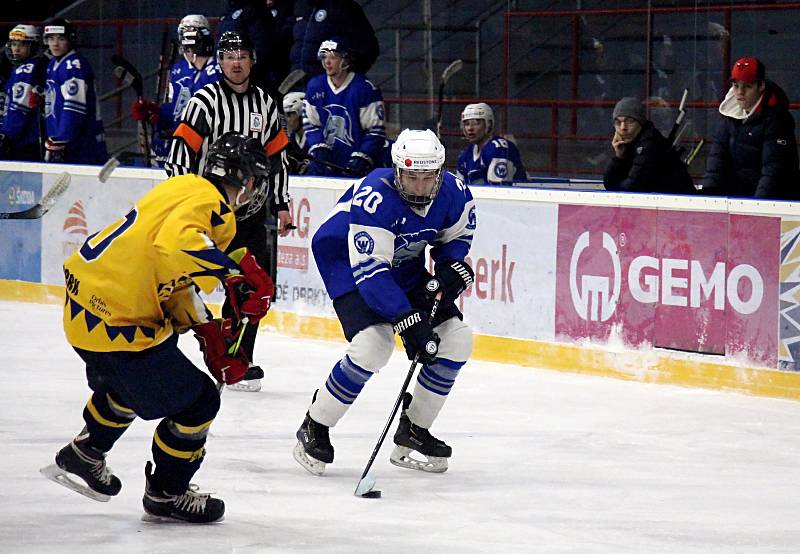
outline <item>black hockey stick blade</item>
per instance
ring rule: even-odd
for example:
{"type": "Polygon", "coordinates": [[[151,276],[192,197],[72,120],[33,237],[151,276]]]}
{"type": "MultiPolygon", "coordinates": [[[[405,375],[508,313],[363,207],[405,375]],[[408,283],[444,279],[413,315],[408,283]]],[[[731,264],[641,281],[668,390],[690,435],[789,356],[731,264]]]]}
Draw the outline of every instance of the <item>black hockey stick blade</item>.
{"type": "Polygon", "coordinates": [[[278,92],[282,95],[284,95],[292,89],[292,87],[304,78],[306,74],[302,69],[295,69],[288,74],[280,84],[278,88],[278,92]]]}
{"type": "Polygon", "coordinates": [[[57,178],[55,183],[41,199],[37,204],[28,209],[18,212],[0,212],[0,219],[36,219],[40,218],[48,212],[70,185],[71,178],[69,174],[65,172],[60,174],[57,178]]]}
{"type": "Polygon", "coordinates": [[[143,97],[143,80],[141,74],[132,63],[123,57],[115,53],[111,58],[111,61],[115,67],[119,67],[132,76],[133,78],[131,85],[139,98],[143,97]]]}

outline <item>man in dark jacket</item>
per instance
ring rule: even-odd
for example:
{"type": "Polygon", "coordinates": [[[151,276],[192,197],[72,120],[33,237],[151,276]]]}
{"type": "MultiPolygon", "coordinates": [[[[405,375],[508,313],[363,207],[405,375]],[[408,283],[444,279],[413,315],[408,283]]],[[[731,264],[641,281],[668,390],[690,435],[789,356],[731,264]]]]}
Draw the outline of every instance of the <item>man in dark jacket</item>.
{"type": "Polygon", "coordinates": [[[626,97],[618,102],[613,111],[613,117],[615,132],[611,143],[615,154],[604,175],[604,185],[606,190],[618,190],[636,192],[679,194],[692,194],[696,192],[686,166],[665,138],[646,117],[644,107],[638,98],[626,97]]]}
{"type": "Polygon", "coordinates": [[[295,11],[294,39],[291,51],[292,69],[301,69],[305,71],[308,78],[324,72],[317,56],[321,43],[333,36],[345,37],[353,47],[355,64],[351,69],[355,72],[364,74],[372,67],[380,52],[378,41],[373,28],[359,4],[354,0],[295,0],[295,11]]]}
{"type": "Polygon", "coordinates": [[[744,197],[788,199],[800,199],[800,177],[794,120],[788,109],[788,100],[783,90],[774,83],[765,79],[765,66],[753,56],[739,59],[734,65],[731,76],[731,86],[719,109],[722,121],[714,137],[714,142],[706,164],[706,173],[702,190],[704,194],[744,197]]]}

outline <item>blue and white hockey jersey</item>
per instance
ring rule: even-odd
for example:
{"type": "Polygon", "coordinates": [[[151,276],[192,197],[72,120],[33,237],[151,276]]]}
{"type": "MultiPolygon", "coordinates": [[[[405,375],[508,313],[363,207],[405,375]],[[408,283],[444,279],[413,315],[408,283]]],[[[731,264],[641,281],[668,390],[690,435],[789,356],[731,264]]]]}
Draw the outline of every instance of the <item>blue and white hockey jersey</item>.
{"type": "Polygon", "coordinates": [[[75,51],[71,51],[60,58],[52,58],[47,66],[45,109],[47,134],[52,141],[66,143],[64,163],[93,164],[102,165],[108,158],[95,86],[94,73],[87,59],[81,54],[75,51]]]}
{"type": "Polygon", "coordinates": [[[184,58],[176,62],[170,70],[170,78],[165,101],[160,107],[160,116],[152,140],[152,149],[157,159],[161,161],[161,166],[166,158],[169,151],[169,141],[162,138],[162,134],[170,137],[180,122],[183,111],[194,93],[207,84],[214,83],[220,79],[222,74],[215,57],[211,56],[203,68],[199,69],[195,67],[184,58]]]}
{"type": "Polygon", "coordinates": [[[380,158],[386,140],[385,131],[385,110],[381,91],[360,73],[350,73],[341,87],[336,88],[326,74],[316,76],[309,81],[305,94],[303,123],[309,151],[313,155],[314,150],[324,144],[332,149],[331,162],[341,166],[346,166],[351,156],[364,158],[374,167],[380,158]]]}
{"type": "Polygon", "coordinates": [[[5,117],[2,123],[2,134],[12,141],[14,149],[21,149],[31,145],[39,143],[39,104],[42,88],[38,92],[35,88],[43,86],[45,68],[48,63],[48,59],[35,57],[15,68],[7,82],[6,93],[9,100],[5,117]]]}
{"type": "Polygon", "coordinates": [[[424,216],[413,210],[403,201],[394,187],[394,176],[392,168],[381,168],[373,171],[345,193],[313,237],[312,248],[315,260],[329,295],[333,300],[354,290],[358,291],[372,310],[391,321],[412,309],[406,294],[425,276],[425,249],[430,244],[432,260],[453,259],[463,260],[469,251],[476,226],[475,205],[468,187],[451,173],[445,172],[441,189],[424,216]]]}
{"type": "Polygon", "coordinates": [[[468,184],[489,184],[493,185],[508,184],[515,182],[525,182],[527,178],[525,169],[518,149],[513,142],[500,136],[495,136],[483,146],[480,150],[477,145],[470,144],[460,154],[457,165],[457,173],[468,184]]]}

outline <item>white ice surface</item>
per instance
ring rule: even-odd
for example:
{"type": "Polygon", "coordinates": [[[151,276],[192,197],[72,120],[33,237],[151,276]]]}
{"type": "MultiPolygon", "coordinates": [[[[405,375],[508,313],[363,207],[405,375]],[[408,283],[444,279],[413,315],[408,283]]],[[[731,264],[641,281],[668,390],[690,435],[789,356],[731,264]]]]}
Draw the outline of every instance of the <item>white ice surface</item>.
{"type": "MultiPolygon", "coordinates": [[[[3,401],[0,405],[0,552],[161,552],[165,553],[276,552],[599,552],[603,553],[800,552],[800,403],[726,393],[626,382],[486,363],[468,363],[433,431],[453,447],[454,455],[447,473],[436,475],[396,468],[387,461],[391,446],[386,443],[373,469],[383,499],[359,499],[352,494],[409,365],[400,352],[367,386],[358,401],[331,434],[337,458],[321,479],[309,474],[292,460],[293,438],[314,389],[322,384],[342,348],[339,344],[291,339],[260,332],[256,357],[267,373],[261,393],[224,392],[222,408],[213,426],[205,461],[195,480],[203,490],[215,490],[227,505],[226,521],[212,526],[160,525],[140,522],[144,464],[150,454],[150,437],[156,423],[137,420],[109,455],[110,465],[124,482],[121,494],[106,504],[94,502],[44,479],[38,472],[82,426],[81,412],[88,395],[81,362],[63,339],[59,307],[0,302],[3,401]]],[[[193,339],[182,341],[183,349],[200,362],[193,339]]]]}

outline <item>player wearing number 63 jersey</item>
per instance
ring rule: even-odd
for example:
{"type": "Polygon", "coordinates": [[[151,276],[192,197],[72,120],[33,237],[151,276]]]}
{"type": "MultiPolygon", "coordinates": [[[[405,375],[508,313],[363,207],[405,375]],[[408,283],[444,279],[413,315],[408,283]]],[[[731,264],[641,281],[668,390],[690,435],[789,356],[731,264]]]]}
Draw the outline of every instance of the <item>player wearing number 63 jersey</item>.
{"type": "Polygon", "coordinates": [[[323,472],[325,463],[333,462],[333,449],[328,438],[328,429],[337,423],[357,397],[368,379],[387,363],[394,347],[394,333],[400,334],[410,360],[416,357],[423,363],[412,398],[408,396],[395,438],[396,447],[391,459],[397,465],[430,471],[445,471],[451,448],[427,432],[441,409],[459,371],[471,353],[472,335],[454,301],[473,281],[473,273],[464,260],[470,248],[476,224],[475,206],[467,185],[443,169],[445,150],[433,131],[404,130],[392,148],[393,169],[376,169],[346,192],[312,239],[313,255],[349,345],[342,359],[337,361],[323,386],[317,391],[297,436],[299,441],[294,453],[298,462],[315,475],[323,472]],[[428,320],[434,297],[440,291],[444,294],[433,321],[428,320]],[[436,276],[432,277],[425,269],[425,252],[429,245],[436,276]],[[427,461],[415,460],[408,455],[412,449],[427,457],[427,461]]]}
{"type": "Polygon", "coordinates": [[[196,287],[208,292],[221,280],[236,297],[239,319],[245,316],[255,323],[267,313],[273,291],[272,282],[250,253],[224,254],[236,231],[235,210],[249,203],[264,203],[269,162],[260,141],[234,133],[225,133],[210,147],[203,177],[192,174],[168,179],[143,196],[127,215],[89,238],[65,263],[66,295],[63,320],[68,341],[85,362],[88,383],[93,392],[83,412],[85,428],[55,456],[56,463],[41,471],[58,483],[96,500],[107,500],[120,492],[121,483],[105,465],[105,456],[137,416],[147,420],[162,419],[154,433],[152,447],[155,471],[148,461],[143,508],[153,518],[205,523],[222,519],[225,503],[191,488],[188,483],[203,461],[207,432],[220,406],[219,393],[213,381],[178,349],[177,333],[193,329],[210,372],[220,382],[232,384],[243,378],[250,362],[236,347],[238,323],[213,319],[198,295],[196,287]]]}

